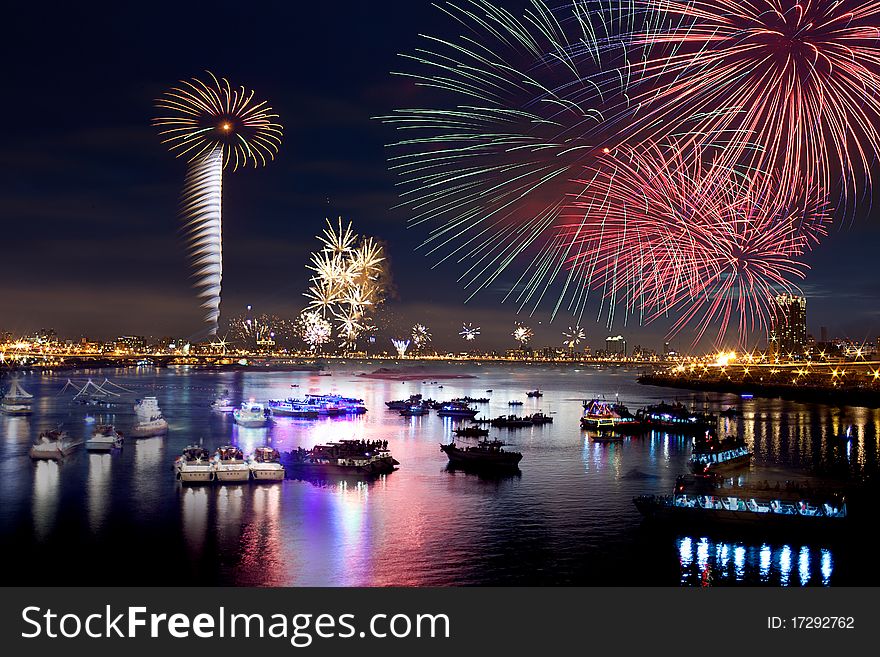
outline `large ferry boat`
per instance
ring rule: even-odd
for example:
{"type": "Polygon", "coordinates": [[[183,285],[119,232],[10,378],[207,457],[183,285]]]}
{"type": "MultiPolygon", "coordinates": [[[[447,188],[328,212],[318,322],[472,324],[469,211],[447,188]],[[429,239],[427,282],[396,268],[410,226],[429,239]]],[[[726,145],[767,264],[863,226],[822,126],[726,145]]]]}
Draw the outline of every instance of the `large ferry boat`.
{"type": "Polygon", "coordinates": [[[290,460],[289,464],[292,470],[311,473],[332,474],[378,475],[392,472],[399,463],[392,456],[387,447],[387,441],[369,440],[339,440],[341,441],[316,446],[309,450],[299,448],[289,453],[290,460]]]}
{"type": "Polygon", "coordinates": [[[274,448],[267,446],[262,446],[255,449],[249,460],[249,466],[252,478],[256,481],[279,481],[284,479],[285,475],[285,469],[281,461],[280,453],[274,448]]]}
{"type": "Polygon", "coordinates": [[[245,459],[241,449],[232,445],[226,445],[217,449],[214,456],[215,477],[218,482],[241,482],[248,481],[251,473],[251,469],[245,459]]]}
{"type": "Polygon", "coordinates": [[[390,410],[403,410],[414,405],[421,405],[424,397],[420,394],[415,394],[404,400],[394,400],[385,402],[386,407],[390,410]]]}
{"type": "Polygon", "coordinates": [[[363,399],[354,398],[337,395],[319,395],[307,394],[305,397],[306,402],[318,406],[320,414],[322,408],[333,409],[333,414],[354,415],[365,414],[369,410],[365,407],[363,399]]]}
{"type": "Polygon", "coordinates": [[[136,423],[127,434],[134,438],[143,438],[164,435],[168,430],[168,424],[162,414],[156,396],[148,396],[136,402],[134,409],[136,416],[136,423]]]}
{"type": "Polygon", "coordinates": [[[709,413],[693,410],[678,402],[671,404],[661,402],[660,404],[652,405],[638,411],[635,418],[649,428],[666,430],[672,432],[691,434],[696,433],[700,434],[709,429],[714,429],[717,425],[717,417],[709,413]]]}
{"type": "Polygon", "coordinates": [[[319,410],[317,406],[294,398],[289,398],[285,400],[269,400],[267,404],[273,416],[281,416],[301,418],[314,419],[319,417],[319,410]]]}
{"type": "Polygon", "coordinates": [[[680,526],[697,525],[728,525],[743,528],[753,527],[762,531],[781,529],[788,531],[815,530],[833,532],[845,527],[848,513],[845,497],[839,493],[824,493],[809,491],[796,487],[745,486],[733,487],[704,487],[692,490],[678,483],[672,495],[642,495],[634,498],[634,505],[648,519],[673,522],[680,526]]]}
{"type": "Polygon", "coordinates": [[[262,404],[251,401],[241,403],[241,407],[233,411],[233,419],[235,423],[245,428],[261,428],[266,426],[269,422],[270,411],[262,404]]]}
{"type": "Polygon", "coordinates": [[[750,464],[752,454],[743,440],[732,436],[720,439],[711,431],[707,431],[704,436],[694,439],[691,458],[689,458],[688,465],[693,474],[703,475],[710,473],[730,472],[740,468],[747,468],[750,464]]]}
{"type": "Polygon", "coordinates": [[[628,409],[625,405],[596,398],[583,401],[583,412],[580,422],[583,429],[628,429],[633,430],[641,428],[642,424],[628,409]]]}
{"type": "Polygon", "coordinates": [[[441,444],[440,448],[448,457],[450,466],[455,467],[479,469],[516,469],[522,458],[522,453],[502,450],[505,443],[499,440],[489,440],[481,440],[475,445],[460,447],[453,442],[448,444],[441,444]]]}
{"type": "Polygon", "coordinates": [[[208,483],[214,481],[215,475],[215,466],[207,450],[198,445],[191,445],[184,448],[182,454],[175,462],[175,468],[177,472],[177,479],[183,483],[208,483]]]}
{"type": "Polygon", "coordinates": [[[0,404],[0,412],[6,415],[13,416],[22,416],[31,415],[32,411],[31,405],[33,400],[33,395],[25,390],[20,384],[18,379],[13,378],[9,388],[4,395],[0,404]]]}

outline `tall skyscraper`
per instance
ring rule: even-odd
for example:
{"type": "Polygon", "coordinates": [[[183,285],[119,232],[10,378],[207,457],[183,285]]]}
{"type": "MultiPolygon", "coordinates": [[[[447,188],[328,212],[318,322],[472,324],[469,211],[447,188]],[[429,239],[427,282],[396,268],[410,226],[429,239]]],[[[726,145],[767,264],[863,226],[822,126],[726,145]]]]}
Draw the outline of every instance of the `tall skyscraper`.
{"type": "Polygon", "coordinates": [[[627,352],[627,347],[625,339],[620,335],[615,336],[610,336],[606,338],[606,351],[609,356],[625,357],[627,352]]]}
{"type": "Polygon", "coordinates": [[[771,329],[769,335],[770,353],[781,360],[790,358],[799,359],[804,357],[807,340],[806,313],[806,297],[782,294],[776,297],[771,329]]]}

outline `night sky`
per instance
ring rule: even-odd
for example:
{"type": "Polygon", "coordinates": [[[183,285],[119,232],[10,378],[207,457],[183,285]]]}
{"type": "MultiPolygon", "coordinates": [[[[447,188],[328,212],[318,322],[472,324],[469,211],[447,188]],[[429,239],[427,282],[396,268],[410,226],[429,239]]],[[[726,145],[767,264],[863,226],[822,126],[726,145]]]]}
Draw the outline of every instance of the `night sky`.
{"type": "MultiPolygon", "coordinates": [[[[194,336],[202,329],[201,312],[192,289],[176,211],[186,165],[165,150],[151,124],[154,98],[179,79],[200,75],[206,68],[257,91],[280,114],[285,130],[281,155],[268,168],[231,173],[224,177],[224,266],[222,311],[227,317],[251,303],[256,310],[293,316],[299,312],[307,282],[305,262],[326,217],[352,218],[358,231],[387,241],[396,291],[391,303],[402,330],[416,320],[431,326],[437,347],[462,347],[456,334],[464,320],[483,326],[483,337],[473,347],[502,348],[514,346],[510,333],[517,319],[536,329],[535,346],[558,344],[571,318],[560,315],[550,326],[547,315],[517,316],[514,304],[501,304],[504,283],[466,304],[454,262],[432,270],[433,261],[414,251],[425,234],[423,227],[406,228],[406,210],[396,209],[395,177],[386,170],[384,145],[394,140],[394,129],[372,118],[418,102],[413,84],[388,73],[406,67],[397,53],[412,51],[422,33],[456,36],[458,28],[426,0],[393,2],[273,3],[67,3],[49,8],[41,3],[18,3],[5,9],[3,121],[5,136],[1,147],[0,214],[3,227],[3,255],[0,261],[0,329],[20,333],[51,326],[64,335],[104,338],[119,334],[194,336]]],[[[807,293],[810,330],[817,335],[822,324],[831,334],[873,340],[880,332],[880,283],[875,272],[880,238],[880,221],[868,210],[837,228],[807,259],[812,268],[802,289],[807,293]]],[[[614,331],[624,333],[630,343],[660,349],[667,325],[661,322],[645,327],[619,319],[614,331]]],[[[584,324],[592,347],[600,349],[608,329],[592,315],[584,324]]],[[[686,348],[693,336],[680,335],[673,343],[686,348]]]]}

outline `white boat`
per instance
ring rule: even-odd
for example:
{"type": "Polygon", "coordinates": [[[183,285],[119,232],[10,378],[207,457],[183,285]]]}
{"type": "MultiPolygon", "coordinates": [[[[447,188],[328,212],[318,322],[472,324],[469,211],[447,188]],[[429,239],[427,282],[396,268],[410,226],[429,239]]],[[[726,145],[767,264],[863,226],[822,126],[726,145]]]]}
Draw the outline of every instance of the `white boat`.
{"type": "Polygon", "coordinates": [[[282,464],[279,452],[271,447],[264,446],[256,448],[249,461],[250,472],[255,481],[279,481],[284,479],[285,474],[285,470],[282,464]]]}
{"type": "Polygon", "coordinates": [[[88,451],[109,451],[115,448],[121,448],[123,443],[123,436],[121,432],[116,431],[113,425],[97,425],[92,436],[86,441],[85,446],[88,451]]]}
{"type": "Polygon", "coordinates": [[[135,438],[142,438],[167,434],[168,424],[159,408],[157,398],[153,396],[149,396],[137,401],[134,407],[137,420],[135,424],[129,432],[129,436],[135,438]]]}
{"type": "Polygon", "coordinates": [[[58,459],[62,458],[71,452],[76,445],[70,441],[66,432],[59,430],[49,430],[41,433],[39,437],[38,442],[31,446],[29,454],[32,459],[58,459]]]}
{"type": "Polygon", "coordinates": [[[241,407],[233,411],[233,417],[236,424],[246,428],[259,428],[267,426],[269,421],[268,417],[269,413],[263,404],[250,401],[241,403],[241,407]]]}
{"type": "Polygon", "coordinates": [[[215,476],[217,481],[224,482],[241,482],[249,480],[251,471],[248,464],[245,460],[242,450],[235,446],[227,445],[217,449],[214,457],[215,467],[215,476]]]}
{"type": "Polygon", "coordinates": [[[229,397],[228,389],[222,396],[217,397],[211,405],[211,409],[216,412],[226,413],[235,411],[235,406],[229,397]]]}
{"type": "Polygon", "coordinates": [[[190,445],[185,448],[181,456],[176,459],[175,464],[175,468],[177,472],[177,479],[184,483],[208,483],[213,481],[215,477],[215,465],[208,452],[203,447],[196,445],[190,445]]]}
{"type": "Polygon", "coordinates": [[[32,412],[31,404],[33,400],[33,395],[24,390],[17,379],[13,378],[11,382],[10,386],[0,403],[0,412],[6,415],[15,416],[21,416],[30,415],[32,412]]]}

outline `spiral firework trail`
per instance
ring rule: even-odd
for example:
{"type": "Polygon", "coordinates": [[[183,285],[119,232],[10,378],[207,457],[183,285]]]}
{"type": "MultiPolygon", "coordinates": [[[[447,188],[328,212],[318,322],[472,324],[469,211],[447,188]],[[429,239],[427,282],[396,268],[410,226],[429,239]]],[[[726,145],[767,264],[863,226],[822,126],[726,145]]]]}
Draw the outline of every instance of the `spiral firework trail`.
{"type": "Polygon", "coordinates": [[[254,101],[254,93],[242,87],[233,88],[229,81],[207,72],[207,82],[197,78],[181,82],[158,98],[155,105],[165,113],[153,120],[164,143],[178,157],[186,158],[189,165],[181,201],[181,212],[194,271],[195,282],[211,335],[216,334],[219,322],[222,278],[222,173],[224,168],[231,167],[233,171],[249,165],[256,167],[263,166],[273,159],[281,143],[282,126],[276,122],[278,117],[264,101],[254,101]]]}
{"type": "Polygon", "coordinates": [[[870,182],[870,165],[880,152],[880,134],[877,129],[880,112],[880,3],[861,0],[634,0],[634,7],[660,17],[649,32],[631,35],[633,44],[651,44],[656,54],[642,71],[642,88],[635,98],[650,105],[644,118],[680,131],[685,125],[695,134],[708,135],[719,145],[726,161],[766,171],[776,170],[783,189],[804,175],[816,181],[819,189],[832,192],[839,190],[850,205],[855,202],[853,193],[863,175],[870,182]]]}
{"type": "Polygon", "coordinates": [[[413,70],[402,75],[430,91],[432,107],[401,109],[381,119],[396,128],[401,138],[390,147],[389,167],[400,176],[402,205],[411,210],[410,224],[430,227],[421,248],[440,262],[455,261],[464,266],[460,281],[471,291],[469,299],[510,270],[523,272],[515,283],[502,281],[521,307],[538,303],[558,276],[565,279],[564,261],[573,254],[571,243],[561,242],[557,222],[572,182],[593,159],[621,141],[639,107],[630,102],[628,90],[651,47],[631,48],[617,34],[643,33],[651,23],[629,9],[631,2],[574,0],[554,9],[537,0],[519,17],[487,0],[463,1],[460,6],[447,3],[439,7],[467,31],[455,40],[426,37],[427,45],[406,58],[413,70]]]}
{"type": "Polygon", "coordinates": [[[772,300],[779,291],[795,291],[794,279],[803,278],[808,267],[799,259],[825,235],[831,218],[819,186],[803,181],[784,195],[769,192],[779,186],[779,179],[759,171],[743,171],[709,159],[698,149],[689,150],[674,143],[669,149],[656,145],[639,149],[620,149],[602,165],[590,170],[582,193],[573,198],[567,215],[572,221],[560,231],[581,246],[584,254],[570,259],[568,265],[586,287],[598,288],[609,302],[609,314],[619,303],[648,323],[671,312],[680,314],[672,328],[673,335],[693,322],[697,342],[714,322],[719,325],[718,341],[723,338],[730,322],[737,323],[741,339],[749,329],[766,328],[772,311],[772,300]]]}

